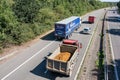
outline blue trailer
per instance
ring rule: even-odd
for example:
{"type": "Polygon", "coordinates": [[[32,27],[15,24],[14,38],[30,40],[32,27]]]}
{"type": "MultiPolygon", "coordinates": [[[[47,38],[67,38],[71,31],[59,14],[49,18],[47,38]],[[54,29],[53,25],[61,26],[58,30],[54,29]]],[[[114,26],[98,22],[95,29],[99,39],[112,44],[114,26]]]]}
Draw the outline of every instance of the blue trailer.
{"type": "Polygon", "coordinates": [[[55,32],[54,30],[55,34],[55,37],[58,39],[68,39],[74,30],[76,30],[80,27],[81,23],[81,18],[76,16],[72,16],[72,17],[67,18],[63,20],[59,21],[55,23],[55,32]]]}

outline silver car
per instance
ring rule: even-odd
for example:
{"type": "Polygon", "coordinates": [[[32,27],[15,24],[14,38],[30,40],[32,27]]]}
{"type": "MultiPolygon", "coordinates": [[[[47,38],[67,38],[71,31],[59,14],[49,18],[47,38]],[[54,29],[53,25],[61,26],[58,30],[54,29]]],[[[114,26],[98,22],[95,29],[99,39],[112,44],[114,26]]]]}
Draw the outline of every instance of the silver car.
{"type": "Polygon", "coordinates": [[[91,28],[87,27],[86,26],[83,30],[83,33],[90,34],[91,30],[91,28]]]}

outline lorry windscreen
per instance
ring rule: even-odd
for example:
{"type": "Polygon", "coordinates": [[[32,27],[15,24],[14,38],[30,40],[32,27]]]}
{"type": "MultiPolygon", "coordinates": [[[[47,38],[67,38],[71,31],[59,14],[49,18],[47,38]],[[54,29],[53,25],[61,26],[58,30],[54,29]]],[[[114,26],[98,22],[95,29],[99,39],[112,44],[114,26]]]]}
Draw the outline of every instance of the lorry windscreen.
{"type": "Polygon", "coordinates": [[[84,31],[88,31],[88,29],[84,29],[84,31]]]}

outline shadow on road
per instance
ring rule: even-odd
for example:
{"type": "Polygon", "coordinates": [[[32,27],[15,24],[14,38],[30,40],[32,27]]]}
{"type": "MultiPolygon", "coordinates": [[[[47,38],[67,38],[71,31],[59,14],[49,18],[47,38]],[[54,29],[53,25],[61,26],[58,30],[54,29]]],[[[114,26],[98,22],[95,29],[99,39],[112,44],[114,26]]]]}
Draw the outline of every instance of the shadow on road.
{"type": "Polygon", "coordinates": [[[89,21],[82,21],[82,23],[86,24],[90,24],[89,21]]]}
{"type": "Polygon", "coordinates": [[[110,11],[118,11],[116,10],[107,10],[110,11]]]}
{"type": "MultiPolygon", "coordinates": [[[[96,76],[97,80],[101,80],[102,77],[104,77],[103,71],[102,73],[99,69],[95,68],[97,69],[93,69],[91,73],[92,73],[93,76],[96,76]]],[[[115,79],[114,70],[113,72],[114,68],[113,65],[107,65],[108,69],[109,67],[108,77],[109,79],[107,80],[117,80],[115,79]]]]}
{"type": "MultiPolygon", "coordinates": [[[[109,79],[107,80],[116,80],[114,70],[113,62],[110,63],[112,64],[107,65],[108,71],[108,77],[109,79]]],[[[93,69],[91,73],[92,73],[92,75],[97,77],[97,80],[101,80],[100,76],[101,78],[102,76],[100,75],[104,73],[102,72],[97,68],[95,69],[93,69]]],[[[118,74],[118,78],[120,79],[120,74],[119,76],[120,72],[120,59],[116,60],[115,61],[116,65],[118,74]]],[[[103,76],[104,76],[104,75],[103,74],[103,76]]]]}
{"type": "Polygon", "coordinates": [[[61,74],[48,71],[46,71],[46,65],[45,67],[46,61],[44,60],[32,70],[30,72],[34,74],[35,75],[40,76],[49,80],[56,80],[57,77],[68,77],[61,74]]]}
{"type": "Polygon", "coordinates": [[[104,20],[111,22],[120,22],[120,17],[116,16],[111,16],[106,19],[104,20]]]}
{"type": "MultiPolygon", "coordinates": [[[[113,65],[108,65],[108,71],[109,69],[108,76],[111,80],[116,80],[115,76],[114,67],[113,65]]],[[[120,79],[120,74],[119,76],[120,72],[120,59],[115,59],[115,63],[116,65],[118,78],[120,79]]],[[[113,61],[110,63],[114,64],[113,61]]]]}
{"type": "Polygon", "coordinates": [[[118,66],[120,70],[120,59],[116,60],[115,60],[117,68],[118,66]]]}
{"type": "Polygon", "coordinates": [[[85,33],[82,31],[81,31],[78,33],[85,35],[91,35],[91,33],[85,33]]]}
{"type": "Polygon", "coordinates": [[[120,29],[109,29],[111,30],[107,30],[106,32],[111,34],[120,36],[120,29]]]}
{"type": "Polygon", "coordinates": [[[46,35],[41,38],[43,40],[48,40],[52,41],[55,40],[54,31],[46,35]]]}

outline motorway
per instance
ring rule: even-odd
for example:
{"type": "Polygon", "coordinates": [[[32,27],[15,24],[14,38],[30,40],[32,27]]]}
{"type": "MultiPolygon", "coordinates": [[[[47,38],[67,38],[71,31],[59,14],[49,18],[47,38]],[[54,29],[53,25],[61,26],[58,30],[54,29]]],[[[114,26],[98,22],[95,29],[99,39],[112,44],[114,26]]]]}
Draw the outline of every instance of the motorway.
{"type": "Polygon", "coordinates": [[[118,19],[118,16],[120,18],[120,15],[118,15],[117,11],[114,7],[114,9],[109,10],[107,14],[107,20],[108,30],[110,41],[111,45],[110,43],[112,55],[113,61],[115,65],[114,64],[115,70],[114,68],[116,76],[116,80],[120,80],[120,19],[118,19]]]}
{"type": "Polygon", "coordinates": [[[84,57],[86,52],[86,48],[87,48],[95,28],[96,28],[97,24],[101,17],[102,16],[104,15],[105,10],[103,9],[100,10],[94,11],[83,16],[82,15],[82,20],[83,22],[79,30],[74,32],[70,38],[73,39],[79,40],[83,45],[83,47],[80,51],[80,55],[78,56],[78,60],[73,70],[71,77],[67,77],[63,75],[57,73],[53,73],[49,71],[46,70],[45,65],[45,56],[49,55],[49,53],[52,53],[58,46],[59,48],[60,41],[56,41],[53,32],[42,38],[40,38],[40,40],[33,45],[32,45],[23,51],[17,53],[20,53],[16,55],[12,58],[11,58],[5,62],[0,64],[0,79],[3,80],[74,80],[76,78],[76,74],[78,70],[79,65],[82,63],[84,57]],[[84,27],[90,27],[91,29],[91,35],[87,35],[79,33],[83,30],[84,27]],[[95,18],[95,22],[94,24],[90,24],[86,23],[87,20],[89,15],[93,15],[97,18],[95,18]]]}

